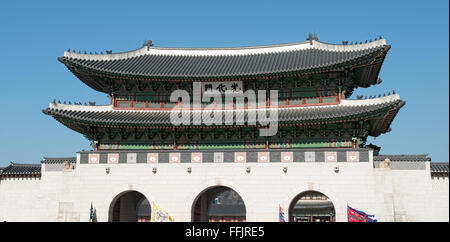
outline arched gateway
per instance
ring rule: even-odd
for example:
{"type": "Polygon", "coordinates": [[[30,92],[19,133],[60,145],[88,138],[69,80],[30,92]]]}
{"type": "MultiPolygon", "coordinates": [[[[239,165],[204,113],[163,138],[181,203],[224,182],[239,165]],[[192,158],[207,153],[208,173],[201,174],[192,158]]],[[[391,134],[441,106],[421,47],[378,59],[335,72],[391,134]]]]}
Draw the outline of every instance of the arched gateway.
{"type": "Polygon", "coordinates": [[[325,195],[319,192],[315,191],[306,191],[296,196],[292,201],[289,207],[289,222],[334,222],[336,214],[334,206],[330,199],[325,195]]]}
{"type": "Polygon", "coordinates": [[[113,222],[145,222],[150,221],[151,217],[151,207],[146,197],[142,193],[135,191],[126,191],[116,196],[112,201],[110,205],[109,212],[109,217],[108,221],[113,222]]]}
{"type": "Polygon", "coordinates": [[[196,222],[240,222],[246,220],[246,208],[244,202],[239,194],[231,188],[223,186],[215,186],[207,189],[200,193],[193,203],[192,208],[191,221],[196,222]]]}

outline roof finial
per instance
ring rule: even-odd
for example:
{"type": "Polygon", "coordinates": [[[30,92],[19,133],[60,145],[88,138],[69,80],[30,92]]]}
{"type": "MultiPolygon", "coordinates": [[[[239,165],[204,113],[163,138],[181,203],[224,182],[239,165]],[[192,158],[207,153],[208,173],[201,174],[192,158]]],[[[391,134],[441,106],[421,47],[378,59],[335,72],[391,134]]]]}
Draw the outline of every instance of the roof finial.
{"type": "Polygon", "coordinates": [[[307,40],[309,40],[311,46],[312,44],[312,42],[313,40],[318,41],[318,38],[316,34],[312,35],[314,34],[310,33],[309,32],[307,40]]]}
{"type": "Polygon", "coordinates": [[[152,40],[144,40],[143,47],[147,47],[147,49],[148,51],[150,47],[153,46],[152,40]]]}

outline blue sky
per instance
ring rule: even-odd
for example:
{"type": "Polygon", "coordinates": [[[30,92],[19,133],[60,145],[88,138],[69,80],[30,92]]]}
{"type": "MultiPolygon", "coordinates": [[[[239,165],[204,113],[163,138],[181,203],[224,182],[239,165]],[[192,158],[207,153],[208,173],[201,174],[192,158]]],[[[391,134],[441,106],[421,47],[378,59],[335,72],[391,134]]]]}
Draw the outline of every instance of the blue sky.
{"type": "Polygon", "coordinates": [[[0,9],[0,65],[1,102],[0,123],[0,166],[6,166],[10,161],[36,163],[44,157],[74,156],[77,151],[90,148],[89,143],[83,136],[67,128],[41,112],[53,99],[80,102],[95,101],[100,105],[108,102],[105,94],[94,91],[81,82],[56,59],[69,49],[103,52],[110,49],[116,52],[132,50],[141,46],[144,40],[151,39],[156,46],[167,47],[228,47],[275,44],[304,41],[309,32],[317,33],[320,41],[340,44],[342,40],[355,41],[365,41],[382,35],[392,47],[379,74],[384,83],[367,89],[357,88],[353,95],[378,95],[395,90],[406,103],[392,124],[392,131],[367,142],[382,146],[381,154],[429,154],[433,161],[448,161],[449,153],[449,4],[447,0],[409,1],[242,1],[16,1],[2,2],[0,9]]]}

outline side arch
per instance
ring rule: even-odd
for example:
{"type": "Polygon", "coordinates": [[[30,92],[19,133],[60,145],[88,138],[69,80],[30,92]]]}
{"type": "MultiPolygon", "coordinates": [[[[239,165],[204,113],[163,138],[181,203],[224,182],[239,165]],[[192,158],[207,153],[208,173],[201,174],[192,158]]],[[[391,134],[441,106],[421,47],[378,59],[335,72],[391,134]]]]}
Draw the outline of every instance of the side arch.
{"type": "Polygon", "coordinates": [[[139,184],[123,184],[119,186],[117,186],[108,193],[102,203],[101,210],[99,206],[99,209],[97,211],[98,221],[112,221],[111,214],[111,204],[113,204],[117,198],[126,193],[134,191],[142,194],[150,203],[150,204],[154,201],[155,201],[153,196],[148,192],[146,188],[147,186],[139,184]]]}

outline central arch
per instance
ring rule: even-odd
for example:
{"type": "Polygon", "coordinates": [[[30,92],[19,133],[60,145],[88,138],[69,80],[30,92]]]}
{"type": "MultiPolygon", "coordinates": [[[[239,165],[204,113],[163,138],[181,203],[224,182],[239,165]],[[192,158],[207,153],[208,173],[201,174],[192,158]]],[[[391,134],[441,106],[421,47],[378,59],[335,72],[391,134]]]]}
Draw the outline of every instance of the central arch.
{"type": "Polygon", "coordinates": [[[149,202],[147,198],[142,193],[132,190],[128,190],[130,191],[125,191],[117,195],[112,201],[109,207],[108,221],[113,222],[145,222],[150,221],[151,211],[151,207],[149,202]]]}
{"type": "Polygon", "coordinates": [[[336,221],[336,211],[334,205],[331,200],[327,196],[320,192],[309,190],[311,191],[306,191],[299,194],[294,198],[290,204],[289,209],[289,222],[332,222],[336,221]]]}
{"type": "Polygon", "coordinates": [[[191,213],[191,222],[241,222],[246,221],[246,209],[245,204],[240,195],[234,190],[228,187],[219,185],[207,188],[198,195],[192,204],[191,213]]]}

